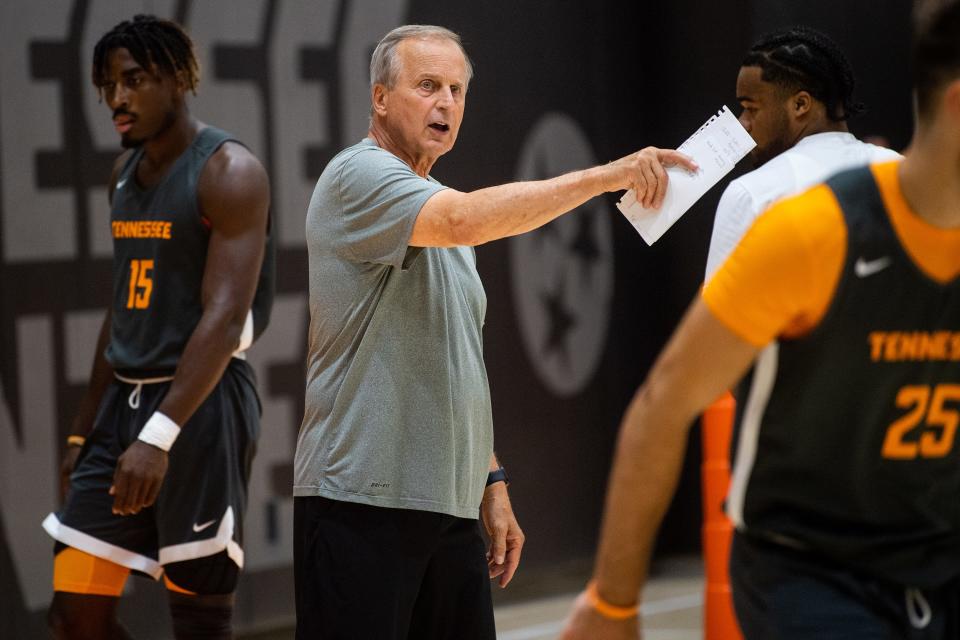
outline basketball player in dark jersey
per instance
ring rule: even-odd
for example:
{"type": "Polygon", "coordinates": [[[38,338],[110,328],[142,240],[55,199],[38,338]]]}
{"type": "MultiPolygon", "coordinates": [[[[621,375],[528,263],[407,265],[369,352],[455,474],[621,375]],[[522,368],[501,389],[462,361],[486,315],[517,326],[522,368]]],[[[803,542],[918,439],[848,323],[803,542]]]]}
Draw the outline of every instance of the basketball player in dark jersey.
{"type": "Polygon", "coordinates": [[[45,520],[44,527],[55,539],[54,594],[48,617],[55,638],[128,638],[115,617],[116,604],[131,570],[166,581],[176,638],[230,638],[234,588],[243,562],[242,525],[250,467],[259,431],[259,402],[244,351],[266,326],[272,298],[273,253],[269,233],[269,183],[263,167],[250,151],[226,133],[196,120],[188,111],[185,94],[196,89],[199,72],[191,41],[179,25],[145,15],[118,24],[99,41],[94,51],[93,80],[109,110],[126,151],[116,162],[110,185],[112,234],[114,246],[113,300],[101,331],[90,382],[72,429],[63,471],[69,489],[62,509],[45,520]]]}
{"type": "Polygon", "coordinates": [[[646,578],[657,526],[668,506],[679,475],[690,424],[709,402],[736,383],[766,345],[773,344],[756,363],[738,434],[732,483],[725,507],[736,525],[730,568],[737,619],[747,639],[955,639],[960,637],[960,290],[960,1],[949,0],[920,15],[913,55],[918,127],[904,159],[846,171],[798,196],[780,202],[763,214],[703,289],[635,397],[624,418],[611,477],[594,577],[575,605],[562,640],[637,639],[639,593],[646,578]]]}

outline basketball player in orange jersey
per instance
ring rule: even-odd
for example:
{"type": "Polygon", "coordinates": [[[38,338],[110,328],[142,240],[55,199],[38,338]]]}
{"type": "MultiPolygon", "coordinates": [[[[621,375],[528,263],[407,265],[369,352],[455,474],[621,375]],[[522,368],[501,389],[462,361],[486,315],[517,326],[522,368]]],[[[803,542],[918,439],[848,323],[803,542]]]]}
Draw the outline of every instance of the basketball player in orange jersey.
{"type": "Polygon", "coordinates": [[[645,581],[656,531],[677,483],[690,424],[709,402],[736,383],[766,345],[775,344],[758,360],[737,436],[732,485],[726,508],[736,526],[730,565],[737,619],[746,638],[900,638],[950,639],[960,637],[960,414],[960,2],[950,0],[920,14],[913,55],[918,127],[905,159],[849,170],[763,213],[695,301],[625,414],[611,476],[594,576],[575,604],[563,640],[637,639],[639,632],[638,595],[645,581]]]}

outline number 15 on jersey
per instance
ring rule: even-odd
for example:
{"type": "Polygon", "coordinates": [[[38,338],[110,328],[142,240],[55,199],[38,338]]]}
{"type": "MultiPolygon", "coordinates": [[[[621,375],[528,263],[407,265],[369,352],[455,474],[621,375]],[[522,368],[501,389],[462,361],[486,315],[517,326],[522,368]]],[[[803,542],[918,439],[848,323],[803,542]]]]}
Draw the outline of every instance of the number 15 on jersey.
{"type": "Polygon", "coordinates": [[[153,290],[153,281],[154,259],[131,259],[130,264],[129,291],[127,305],[127,309],[145,309],[149,307],[151,295],[153,290]]]}

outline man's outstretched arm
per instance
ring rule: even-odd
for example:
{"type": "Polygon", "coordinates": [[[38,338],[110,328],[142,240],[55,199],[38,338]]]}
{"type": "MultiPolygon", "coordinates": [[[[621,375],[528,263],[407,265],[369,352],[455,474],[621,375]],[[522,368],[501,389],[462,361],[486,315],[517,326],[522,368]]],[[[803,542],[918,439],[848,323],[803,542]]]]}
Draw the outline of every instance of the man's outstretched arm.
{"type": "Polygon", "coordinates": [[[669,185],[665,168],[678,165],[692,171],[697,169],[696,163],[685,155],[673,150],[649,147],[610,163],[566,174],[551,179],[503,184],[466,193],[450,189],[439,191],[426,201],[417,218],[409,244],[424,247],[476,246],[490,241],[523,233],[536,229],[601,193],[633,189],[644,206],[660,208],[669,185]]]}

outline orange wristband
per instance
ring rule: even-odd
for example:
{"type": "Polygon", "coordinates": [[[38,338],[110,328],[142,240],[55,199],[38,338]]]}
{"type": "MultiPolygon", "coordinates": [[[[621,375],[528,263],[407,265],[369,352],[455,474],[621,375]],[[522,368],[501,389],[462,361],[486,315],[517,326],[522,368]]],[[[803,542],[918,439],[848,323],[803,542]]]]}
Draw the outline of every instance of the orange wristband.
{"type": "Polygon", "coordinates": [[[77,435],[69,435],[67,438],[67,446],[70,447],[76,446],[81,448],[84,444],[86,439],[85,436],[77,435]]]}
{"type": "Polygon", "coordinates": [[[608,619],[615,620],[625,620],[637,616],[639,612],[639,603],[628,607],[624,607],[611,604],[602,599],[598,593],[595,580],[590,580],[587,585],[585,593],[589,603],[594,610],[602,616],[608,619]]]}

